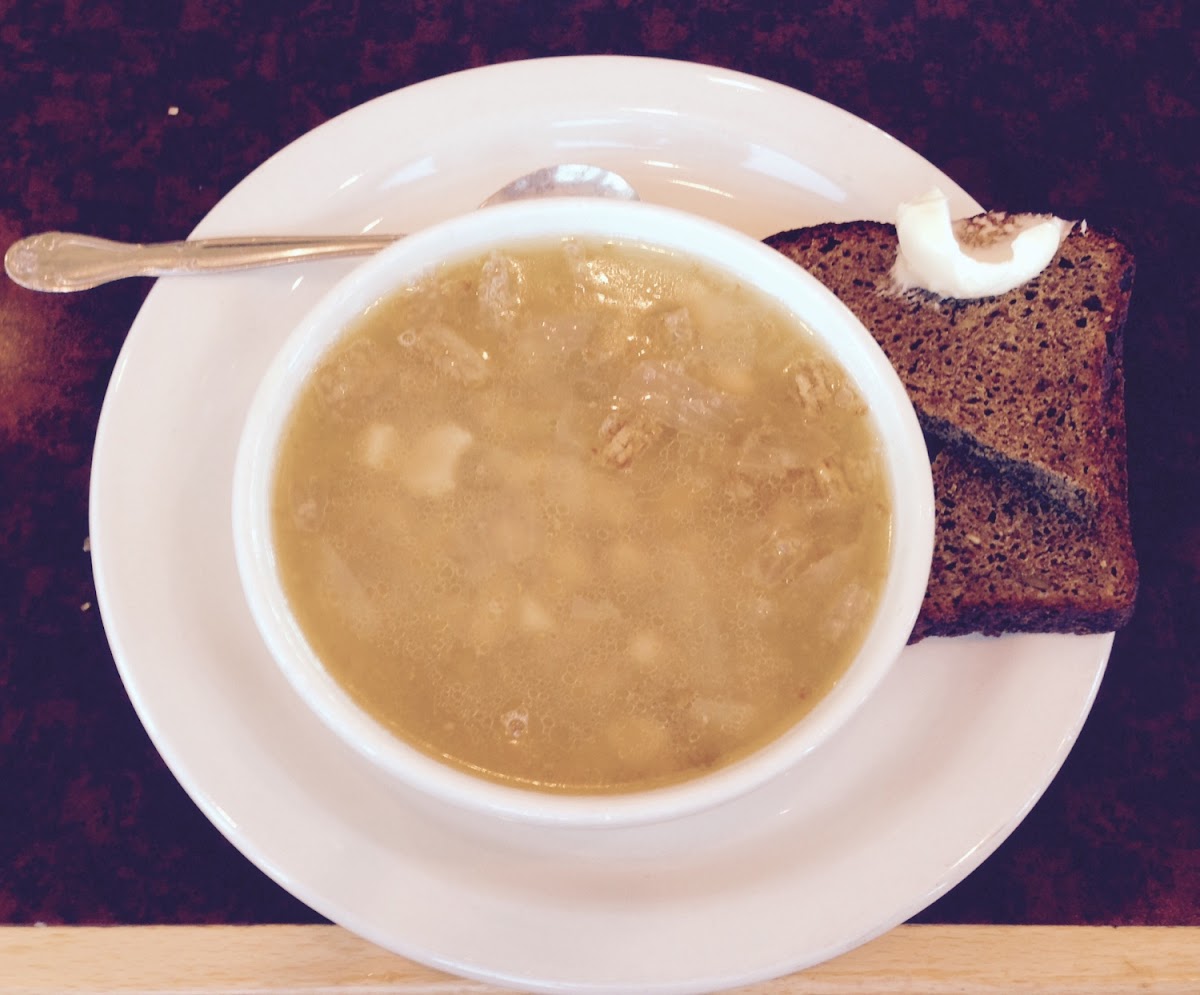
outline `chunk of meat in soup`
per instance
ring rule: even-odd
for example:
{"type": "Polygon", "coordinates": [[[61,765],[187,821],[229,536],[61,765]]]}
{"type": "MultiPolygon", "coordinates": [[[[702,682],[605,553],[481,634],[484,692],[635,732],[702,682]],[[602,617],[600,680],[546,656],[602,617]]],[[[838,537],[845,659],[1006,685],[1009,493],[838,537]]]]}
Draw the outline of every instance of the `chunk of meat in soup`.
{"type": "Polygon", "coordinates": [[[598,458],[602,464],[615,469],[627,468],[636,457],[647,449],[663,434],[666,426],[632,404],[620,404],[601,421],[598,433],[598,458]]]}
{"type": "Polygon", "coordinates": [[[730,431],[740,416],[740,406],[737,399],[682,372],[677,363],[644,361],[638,363],[618,387],[612,408],[599,427],[599,458],[603,464],[616,468],[625,468],[668,430],[702,436],[718,436],[730,431]]]}

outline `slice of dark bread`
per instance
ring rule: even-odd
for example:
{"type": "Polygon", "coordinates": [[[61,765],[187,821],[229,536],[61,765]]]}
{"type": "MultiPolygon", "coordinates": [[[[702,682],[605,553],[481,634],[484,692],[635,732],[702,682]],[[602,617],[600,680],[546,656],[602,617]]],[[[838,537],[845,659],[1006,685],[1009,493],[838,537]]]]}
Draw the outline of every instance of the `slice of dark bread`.
{"type": "MultiPolygon", "coordinates": [[[[1133,266],[1128,249],[1110,236],[1093,233],[1072,235],[1052,266],[1065,270],[1109,273],[1106,285],[1115,299],[1096,309],[1090,295],[1100,293],[1095,276],[1073,286],[1059,274],[1043,275],[1032,289],[1039,304],[1028,316],[1012,296],[992,299],[991,310],[964,314],[964,302],[935,302],[927,295],[895,297],[887,277],[896,248],[891,226],[864,222],[822,226],[775,235],[766,241],[806,267],[842,298],[884,347],[919,409],[922,400],[954,396],[951,389],[928,390],[933,373],[926,356],[912,357],[932,341],[934,354],[951,353],[944,375],[955,379],[962,372],[955,363],[965,352],[946,342],[956,329],[1010,344],[1025,363],[1002,362],[1005,377],[985,377],[992,406],[1006,411],[1009,424],[1022,424],[1021,404],[1044,412],[1047,407],[1072,408],[1074,423],[1090,426],[1087,501],[1047,497],[1043,475],[1020,471],[1019,444],[1002,453],[964,439],[957,425],[921,414],[931,442],[936,509],[935,549],[927,593],[911,638],[1028,631],[1080,633],[1112,631],[1129,621],[1139,580],[1128,512],[1122,336],[1133,266]],[[1092,347],[1088,362],[1100,387],[1076,392],[1078,375],[1048,376],[1045,337],[1062,327],[1077,348],[1092,347]],[[1100,336],[1080,336],[1092,322],[1077,323],[1098,314],[1104,330],[1100,336]],[[1000,301],[1006,310],[987,321],[1000,301]]],[[[976,341],[975,356],[1009,352],[976,341]]]]}
{"type": "Polygon", "coordinates": [[[1132,286],[1134,263],[1131,251],[1115,236],[1078,224],[1063,242],[1057,255],[1039,276],[1005,295],[970,301],[942,299],[923,291],[897,292],[889,275],[898,249],[893,225],[862,221],[818,226],[779,233],[765,241],[817,276],[851,308],[872,332],[905,382],[925,431],[960,452],[993,465],[1018,486],[1032,490],[1086,518],[1112,489],[1103,453],[1103,398],[1110,387],[1132,286]]]}

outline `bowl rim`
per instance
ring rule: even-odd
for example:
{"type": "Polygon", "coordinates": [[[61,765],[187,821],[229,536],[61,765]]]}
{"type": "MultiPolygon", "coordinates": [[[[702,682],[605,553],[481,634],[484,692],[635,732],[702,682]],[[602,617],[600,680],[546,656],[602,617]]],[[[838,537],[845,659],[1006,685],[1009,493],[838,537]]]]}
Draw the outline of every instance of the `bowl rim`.
{"type": "Polygon", "coordinates": [[[232,500],[234,554],[246,601],[259,633],[281,672],[309,709],[342,740],[396,780],[429,797],[486,815],[541,824],[585,826],[637,825],[679,818],[735,799],[785,772],[817,749],[857,711],[888,673],[906,644],[922,602],[933,554],[934,506],[930,460],[911,400],[886,355],[857,317],[826,286],[782,254],[736,229],[680,210],[642,202],[619,202],[588,198],[555,198],[499,204],[440,222],[396,242],[351,271],[322,296],[284,340],[259,383],[245,417],[235,459],[232,500]],[[671,785],[623,793],[559,794],[502,784],[463,772],[404,742],[361,708],[321,664],[290,611],[277,572],[271,537],[270,494],[275,468],[275,445],[310,370],[356,318],[383,297],[442,262],[476,256],[493,248],[569,237],[630,241],[685,253],[747,281],[782,304],[830,350],[859,386],[883,445],[892,509],[891,545],[887,575],[874,618],[856,656],[834,686],[791,728],[746,756],[717,769],[671,785]]]}

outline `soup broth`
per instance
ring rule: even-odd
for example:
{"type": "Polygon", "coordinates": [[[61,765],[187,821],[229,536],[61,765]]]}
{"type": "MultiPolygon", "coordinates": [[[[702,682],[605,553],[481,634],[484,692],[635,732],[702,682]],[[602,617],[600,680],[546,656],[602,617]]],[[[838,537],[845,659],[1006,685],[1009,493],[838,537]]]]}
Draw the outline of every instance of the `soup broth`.
{"type": "Polygon", "coordinates": [[[278,457],[273,504],[274,543],[283,587],[302,630],[329,672],[364,709],[402,739],[441,761],[500,782],[555,792],[595,793],[645,789],[706,773],[766,744],[802,718],[842,674],[861,645],[882,589],[890,545],[890,499],[878,438],[855,386],[809,332],[774,302],[693,260],[634,244],[565,240],[526,246],[453,264],[375,304],[322,359],[297,400],[278,457]]]}

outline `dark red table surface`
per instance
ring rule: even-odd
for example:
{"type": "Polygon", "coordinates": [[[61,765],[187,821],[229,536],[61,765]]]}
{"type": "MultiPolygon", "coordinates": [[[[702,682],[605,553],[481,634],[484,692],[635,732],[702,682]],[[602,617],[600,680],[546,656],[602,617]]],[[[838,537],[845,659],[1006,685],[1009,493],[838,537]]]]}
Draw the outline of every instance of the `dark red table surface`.
{"type": "MultiPolygon", "coordinates": [[[[1126,338],[1132,512],[1143,577],[1137,614],[1117,641],[1094,711],[1059,775],[1025,821],[981,868],[918,917],[926,922],[1200,924],[1200,596],[1200,75],[1200,3],[1176,2],[824,2],[810,5],[720,0],[623,0],[343,3],[0,0],[0,247],[31,231],[58,228],[143,240],[183,237],[234,184],[272,153],[320,123],[370,98],[444,73],[484,64],[551,55],[619,53],[692,60],[753,73],[825,98],[889,132],[940,166],[986,206],[1049,211],[1122,230],[1136,250],[1139,270],[1126,338]]],[[[86,539],[89,463],[102,397],[120,345],[150,285],[134,280],[73,296],[37,295],[0,280],[0,922],[98,923],[311,922],[320,918],[271,882],[211,827],[165,768],[123,694],[97,609],[86,539]]]]}

